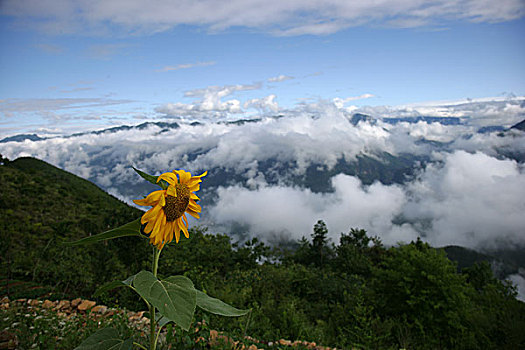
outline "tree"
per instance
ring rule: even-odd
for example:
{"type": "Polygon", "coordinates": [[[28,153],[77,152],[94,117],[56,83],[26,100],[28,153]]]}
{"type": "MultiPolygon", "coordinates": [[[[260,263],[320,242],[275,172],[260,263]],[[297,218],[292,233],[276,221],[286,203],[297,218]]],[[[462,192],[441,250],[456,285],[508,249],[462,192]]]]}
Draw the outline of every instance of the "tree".
{"type": "Polygon", "coordinates": [[[342,233],[340,237],[340,243],[336,248],[336,257],[333,265],[335,269],[344,274],[351,275],[358,275],[368,277],[373,264],[377,264],[385,250],[379,238],[375,237],[369,237],[365,229],[352,228],[348,234],[342,233]]]}
{"type": "Polygon", "coordinates": [[[381,314],[391,318],[402,317],[406,318],[408,324],[412,329],[412,336],[420,342],[414,347],[433,348],[458,348],[465,344],[460,343],[472,336],[467,323],[468,315],[471,309],[469,299],[469,288],[465,281],[465,277],[457,273],[456,266],[446,256],[443,250],[431,248],[428,244],[418,241],[410,244],[389,249],[383,262],[374,272],[374,288],[376,307],[381,314]]]}
{"type": "Polygon", "coordinates": [[[8,158],[7,157],[3,157],[1,153],[0,155],[0,165],[6,165],[10,162],[8,158]]]}
{"type": "Polygon", "coordinates": [[[327,259],[331,255],[332,251],[328,245],[329,241],[328,234],[328,230],[324,221],[320,220],[314,225],[314,231],[311,235],[312,239],[312,246],[313,260],[318,266],[322,267],[324,263],[327,259]]]}

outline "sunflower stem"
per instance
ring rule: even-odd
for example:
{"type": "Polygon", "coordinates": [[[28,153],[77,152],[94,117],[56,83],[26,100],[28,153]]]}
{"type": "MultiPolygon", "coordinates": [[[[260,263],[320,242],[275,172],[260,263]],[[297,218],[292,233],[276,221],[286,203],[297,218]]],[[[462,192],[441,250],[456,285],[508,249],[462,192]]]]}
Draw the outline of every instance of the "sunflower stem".
{"type": "MultiPolygon", "coordinates": [[[[150,350],[155,350],[157,343],[157,338],[155,333],[156,329],[156,320],[155,307],[151,304],[149,304],[150,320],[150,350]]],[[[158,263],[161,251],[162,250],[155,247],[153,249],[153,257],[152,272],[155,277],[157,277],[158,263]]]]}

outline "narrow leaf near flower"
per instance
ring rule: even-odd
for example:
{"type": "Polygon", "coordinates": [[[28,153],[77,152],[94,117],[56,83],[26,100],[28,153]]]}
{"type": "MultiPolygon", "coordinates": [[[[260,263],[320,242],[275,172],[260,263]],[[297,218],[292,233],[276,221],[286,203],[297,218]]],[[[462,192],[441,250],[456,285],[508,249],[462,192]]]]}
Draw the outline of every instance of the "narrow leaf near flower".
{"type": "Polygon", "coordinates": [[[161,250],[165,244],[171,242],[174,235],[177,244],[180,238],[181,230],[188,239],[188,223],[186,213],[198,219],[202,208],[196,203],[199,199],[195,193],[200,189],[201,178],[207,174],[207,171],[198,176],[192,176],[191,173],[183,170],[174,170],[171,172],[164,173],[157,177],[157,182],[163,180],[168,183],[168,188],[152,192],[146,198],[134,201],[137,205],[146,206],[153,206],[141,217],[141,224],[145,225],[144,232],[149,235],[150,243],[154,245],[161,250]]]}

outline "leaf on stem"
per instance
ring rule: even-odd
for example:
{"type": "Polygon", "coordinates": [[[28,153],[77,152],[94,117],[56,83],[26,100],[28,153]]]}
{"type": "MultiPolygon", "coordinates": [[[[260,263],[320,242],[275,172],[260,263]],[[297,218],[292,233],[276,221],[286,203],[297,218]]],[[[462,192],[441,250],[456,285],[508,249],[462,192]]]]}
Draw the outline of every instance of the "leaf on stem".
{"type": "Polygon", "coordinates": [[[145,173],[140,170],[135,168],[136,167],[132,167],[140,176],[146,180],[151,183],[159,186],[164,190],[166,190],[168,188],[168,184],[166,181],[162,180],[158,182],[157,183],[158,177],[159,176],[148,175],[150,174],[145,173]]]}
{"type": "Polygon", "coordinates": [[[133,340],[134,339],[130,338],[123,340],[119,338],[119,335],[117,330],[113,328],[105,328],[96,332],[87,338],[85,341],[73,350],[131,350],[133,345],[133,340]]]}
{"type": "Polygon", "coordinates": [[[103,293],[110,290],[120,287],[127,286],[131,286],[132,282],[136,275],[133,275],[123,281],[114,281],[103,284],[102,286],[97,289],[93,295],[93,297],[97,297],[101,295],[103,293]]]}
{"type": "Polygon", "coordinates": [[[67,242],[63,243],[64,245],[73,246],[86,244],[93,243],[105,240],[128,236],[141,236],[140,232],[141,222],[140,224],[140,218],[133,221],[114,229],[92,236],[88,237],[72,242],[67,242]]]}
{"type": "Polygon", "coordinates": [[[178,325],[185,330],[188,330],[191,324],[196,305],[196,291],[191,280],[183,276],[173,276],[163,280],[157,279],[151,272],[145,271],[140,271],[133,280],[133,285],[141,297],[157,308],[161,314],[178,325]]]}
{"type": "Polygon", "coordinates": [[[242,316],[246,314],[250,311],[249,309],[245,310],[236,308],[216,298],[211,297],[206,294],[202,291],[196,290],[196,303],[199,307],[208,312],[219,315],[231,317],[242,316]]]}

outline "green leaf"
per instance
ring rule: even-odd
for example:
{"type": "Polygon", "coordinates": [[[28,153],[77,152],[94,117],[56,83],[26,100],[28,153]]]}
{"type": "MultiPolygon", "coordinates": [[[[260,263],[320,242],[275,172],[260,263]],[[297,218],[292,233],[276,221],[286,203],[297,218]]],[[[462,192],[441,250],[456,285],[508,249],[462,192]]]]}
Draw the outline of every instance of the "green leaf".
{"type": "Polygon", "coordinates": [[[138,273],[133,281],[133,285],[139,294],[147,301],[158,309],[160,314],[171,320],[184,329],[188,330],[191,324],[196,305],[196,291],[191,280],[183,276],[173,276],[163,280],[159,280],[150,272],[146,271],[142,271],[138,273]]]}
{"type": "Polygon", "coordinates": [[[125,340],[120,339],[119,335],[117,330],[113,328],[105,328],[96,332],[90,336],[79,345],[75,350],[131,350],[133,345],[133,341],[131,337],[125,340]]]}
{"type": "Polygon", "coordinates": [[[103,284],[102,286],[97,289],[93,295],[93,297],[97,297],[101,295],[101,294],[105,292],[119,287],[126,286],[131,286],[131,284],[136,275],[133,275],[123,281],[114,281],[103,284]]]}
{"type": "Polygon", "coordinates": [[[218,299],[209,296],[202,291],[196,290],[196,304],[202,309],[211,313],[229,317],[240,316],[247,314],[250,310],[246,310],[238,309],[218,299]]]}
{"type": "Polygon", "coordinates": [[[69,246],[73,246],[86,244],[93,243],[100,241],[105,240],[128,236],[142,236],[140,233],[140,229],[141,225],[140,218],[133,221],[114,229],[92,236],[88,237],[72,242],[68,242],[62,243],[69,246]]]}
{"type": "Polygon", "coordinates": [[[145,173],[140,170],[135,168],[136,167],[132,167],[140,176],[146,180],[151,183],[159,186],[163,189],[165,190],[168,188],[168,184],[166,181],[162,180],[158,182],[157,183],[158,177],[159,176],[148,175],[150,174],[145,173]]]}
{"type": "Polygon", "coordinates": [[[156,315],[161,317],[157,317],[157,323],[161,328],[168,324],[168,323],[173,322],[173,321],[164,316],[163,316],[159,314],[160,315],[156,315]]]}

